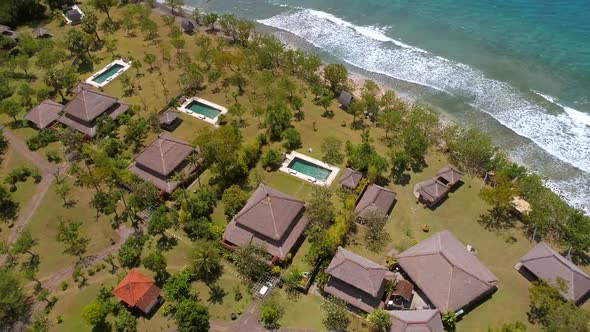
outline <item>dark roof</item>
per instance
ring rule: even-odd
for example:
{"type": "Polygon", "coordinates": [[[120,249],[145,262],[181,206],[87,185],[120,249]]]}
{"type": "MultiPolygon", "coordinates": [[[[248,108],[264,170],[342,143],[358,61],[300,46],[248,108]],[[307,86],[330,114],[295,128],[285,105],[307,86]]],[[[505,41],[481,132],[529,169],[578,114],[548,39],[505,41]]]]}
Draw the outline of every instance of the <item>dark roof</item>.
{"type": "Polygon", "coordinates": [[[184,19],[181,23],[181,27],[183,28],[185,32],[193,32],[195,27],[193,23],[191,21],[184,19]]]}
{"type": "Polygon", "coordinates": [[[568,287],[567,291],[561,294],[568,300],[571,300],[577,303],[584,298],[590,289],[590,276],[580,269],[573,263],[565,258],[543,242],[540,242],[532,249],[520,259],[520,263],[529,271],[534,274],[537,278],[544,280],[551,284],[556,285],[558,277],[562,279],[568,287]]]}
{"type": "Polygon", "coordinates": [[[324,291],[345,301],[367,312],[371,311],[376,307],[380,305],[385,286],[385,278],[388,273],[386,268],[363,257],[339,247],[337,252],[327,269],[325,271],[330,277],[324,291]]]}
{"type": "Polygon", "coordinates": [[[392,317],[390,332],[444,332],[440,311],[435,309],[436,310],[401,310],[391,311],[390,313],[392,317]]]}
{"type": "Polygon", "coordinates": [[[74,94],[78,94],[82,89],[85,89],[93,91],[99,91],[99,90],[90,84],[85,82],[79,81],[70,91],[70,93],[74,94]]]}
{"type": "Polygon", "coordinates": [[[378,210],[388,215],[396,199],[396,193],[389,189],[379,186],[375,184],[370,184],[366,189],[359,201],[354,211],[357,214],[361,217],[365,214],[370,210],[378,210]]]}
{"type": "Polygon", "coordinates": [[[117,298],[130,306],[140,308],[145,314],[149,312],[156,302],[160,294],[160,289],[156,286],[154,280],[133,269],[128,274],[111,293],[117,297],[117,298]]]}
{"type": "Polygon", "coordinates": [[[165,111],[165,112],[160,115],[159,120],[160,124],[165,124],[169,125],[173,123],[178,117],[180,113],[176,111],[175,112],[172,108],[165,111]]]}
{"type": "Polygon", "coordinates": [[[347,108],[348,108],[350,104],[353,100],[354,98],[352,94],[350,92],[346,91],[342,91],[338,99],[338,101],[342,107],[347,108]]]}
{"type": "Polygon", "coordinates": [[[81,89],[79,93],[64,107],[64,112],[77,119],[87,122],[91,122],[111,108],[114,105],[120,101],[116,98],[95,90],[81,89]]]}
{"type": "Polygon", "coordinates": [[[415,185],[414,190],[416,192],[424,199],[428,202],[434,204],[447,195],[451,188],[437,180],[435,178],[420,182],[415,185]]]}
{"type": "Polygon", "coordinates": [[[403,252],[397,255],[397,262],[401,267],[436,307],[443,312],[458,310],[471,303],[485,294],[495,289],[498,281],[491,271],[485,266],[448,230],[435,234],[403,252]]]}
{"type": "Polygon", "coordinates": [[[71,22],[72,20],[72,23],[79,23],[81,20],[81,13],[77,10],[73,8],[70,8],[66,13],[66,15],[71,22]]]}
{"type": "Polygon", "coordinates": [[[51,36],[50,31],[47,29],[42,27],[38,27],[34,29],[33,28],[32,34],[37,38],[43,37],[46,36],[51,36]]]}
{"type": "Polygon", "coordinates": [[[412,298],[412,293],[414,289],[414,285],[408,281],[403,279],[396,281],[396,288],[392,293],[392,295],[399,296],[403,297],[405,300],[410,301],[412,298]]]}
{"type": "Polygon", "coordinates": [[[189,143],[164,133],[163,133],[158,136],[158,138],[137,155],[135,159],[136,163],[157,173],[164,176],[170,176],[178,167],[194,150],[194,149],[189,143]]]}
{"type": "Polygon", "coordinates": [[[12,39],[17,39],[20,35],[20,33],[11,29],[10,27],[4,25],[0,25],[0,34],[1,34],[12,39]]]}
{"type": "Polygon", "coordinates": [[[464,173],[457,170],[454,166],[450,165],[446,165],[437,173],[437,177],[441,178],[447,181],[449,186],[453,186],[462,179],[464,173]]]}
{"type": "Polygon", "coordinates": [[[60,115],[59,114],[62,110],[64,106],[54,101],[47,99],[42,102],[25,115],[25,119],[35,124],[39,129],[43,129],[50,125],[58,119],[60,115]]]}
{"type": "Polygon", "coordinates": [[[349,168],[346,168],[346,169],[339,181],[340,184],[345,187],[351,189],[356,189],[360,182],[363,176],[364,175],[360,172],[356,171],[349,168]]]}
{"type": "Polygon", "coordinates": [[[237,245],[247,244],[253,241],[263,244],[271,254],[284,260],[305,229],[309,221],[303,214],[305,203],[300,200],[261,184],[250,197],[246,204],[227,226],[223,236],[225,240],[237,245]]]}

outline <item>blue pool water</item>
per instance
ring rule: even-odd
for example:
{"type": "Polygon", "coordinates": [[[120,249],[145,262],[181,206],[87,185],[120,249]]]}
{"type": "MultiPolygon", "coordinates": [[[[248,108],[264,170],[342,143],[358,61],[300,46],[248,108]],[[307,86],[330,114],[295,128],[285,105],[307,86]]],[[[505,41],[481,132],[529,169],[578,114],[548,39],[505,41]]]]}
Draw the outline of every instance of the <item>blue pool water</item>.
{"type": "Polygon", "coordinates": [[[221,112],[218,110],[214,108],[196,101],[193,101],[189,103],[186,108],[189,109],[195,113],[197,113],[203,115],[208,118],[213,119],[218,116],[221,112]]]}
{"type": "Polygon", "coordinates": [[[299,158],[295,157],[289,164],[288,168],[292,169],[298,172],[314,178],[320,181],[326,181],[332,172],[331,170],[325,168],[315,164],[299,158]]]}
{"type": "Polygon", "coordinates": [[[109,68],[93,79],[94,82],[101,84],[105,82],[106,80],[114,75],[120,70],[124,68],[125,67],[121,65],[116,63],[109,68]]]}

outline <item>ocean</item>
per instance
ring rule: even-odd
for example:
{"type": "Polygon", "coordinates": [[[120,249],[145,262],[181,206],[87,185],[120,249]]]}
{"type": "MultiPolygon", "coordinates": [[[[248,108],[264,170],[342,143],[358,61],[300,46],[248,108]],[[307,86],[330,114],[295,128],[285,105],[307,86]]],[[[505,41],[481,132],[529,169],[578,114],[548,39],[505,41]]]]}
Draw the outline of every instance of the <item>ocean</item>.
{"type": "Polygon", "coordinates": [[[269,31],[285,42],[318,54],[326,61],[344,63],[353,71],[390,86],[413,99],[433,106],[458,123],[478,127],[491,135],[496,143],[507,151],[512,159],[541,174],[547,185],[573,205],[590,214],[590,2],[586,0],[513,0],[509,1],[473,0],[251,0],[185,0],[187,6],[196,6],[207,11],[228,12],[258,22],[261,29],[269,31]]]}

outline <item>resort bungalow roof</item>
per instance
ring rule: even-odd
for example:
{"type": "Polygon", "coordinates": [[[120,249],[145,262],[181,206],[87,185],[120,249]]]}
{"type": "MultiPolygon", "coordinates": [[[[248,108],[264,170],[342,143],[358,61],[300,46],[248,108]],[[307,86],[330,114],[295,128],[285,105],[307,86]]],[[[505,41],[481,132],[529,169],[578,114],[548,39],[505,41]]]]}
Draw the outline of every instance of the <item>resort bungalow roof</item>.
{"type": "Polygon", "coordinates": [[[225,241],[238,246],[247,244],[253,241],[264,245],[270,254],[280,259],[284,260],[302,234],[309,221],[303,214],[305,205],[302,201],[262,184],[254,192],[245,205],[227,226],[223,236],[225,241]]]}
{"type": "Polygon", "coordinates": [[[342,91],[338,99],[338,101],[342,108],[347,109],[350,105],[354,98],[354,97],[351,92],[346,91],[342,91]]]}
{"type": "Polygon", "coordinates": [[[356,189],[360,182],[363,176],[363,174],[362,173],[349,168],[346,168],[345,172],[344,173],[340,179],[339,182],[342,186],[352,190],[356,189]]]}
{"type": "Polygon", "coordinates": [[[113,295],[131,307],[135,307],[147,314],[154,308],[157,303],[160,293],[160,289],[155,285],[155,281],[134,269],[133,268],[112,292],[113,295]]]}
{"type": "Polygon", "coordinates": [[[557,285],[557,279],[563,280],[568,288],[562,294],[565,299],[574,301],[578,306],[586,300],[590,290],[590,276],[580,269],[572,262],[565,258],[542,241],[522,257],[516,267],[525,274],[531,274],[534,278],[543,280],[553,285],[557,285]]]}
{"type": "Polygon", "coordinates": [[[434,205],[447,195],[450,190],[448,186],[436,179],[432,178],[425,181],[420,182],[415,185],[414,191],[420,199],[424,201],[430,206],[434,205]]]}
{"type": "Polygon", "coordinates": [[[95,136],[97,126],[95,120],[103,114],[107,114],[114,119],[128,110],[129,105],[113,97],[98,91],[83,88],[76,95],[63,109],[64,115],[59,118],[58,121],[83,133],[91,137],[95,136]]]}
{"type": "Polygon", "coordinates": [[[362,196],[358,202],[354,211],[358,216],[362,218],[368,211],[373,210],[378,210],[386,214],[390,212],[396,199],[396,193],[389,189],[379,186],[375,184],[370,184],[366,189],[362,196]]]}
{"type": "Polygon", "coordinates": [[[452,187],[461,180],[464,174],[465,173],[461,172],[451,165],[445,165],[437,174],[437,178],[444,180],[440,182],[446,183],[448,186],[452,187]]]}
{"type": "Polygon", "coordinates": [[[442,312],[455,311],[474,303],[479,299],[495,290],[498,282],[496,277],[449,231],[443,231],[430,237],[401,253],[397,255],[397,262],[413,281],[423,292],[433,305],[442,312]]]}
{"type": "Polygon", "coordinates": [[[406,300],[407,301],[411,301],[412,299],[412,293],[414,289],[414,285],[408,281],[403,279],[401,279],[396,282],[396,287],[394,291],[392,293],[393,296],[399,296],[406,300]]]}
{"type": "Polygon", "coordinates": [[[77,94],[83,89],[94,91],[99,91],[99,90],[90,84],[87,83],[82,81],[79,81],[70,91],[71,94],[77,94]]]}
{"type": "Polygon", "coordinates": [[[82,15],[79,11],[74,8],[70,8],[66,13],[65,16],[70,20],[72,25],[75,25],[81,23],[82,15]]]}
{"type": "Polygon", "coordinates": [[[179,181],[174,181],[170,178],[177,172],[183,171],[187,175],[193,172],[195,167],[187,161],[188,156],[195,150],[191,145],[186,142],[164,133],[155,140],[136,156],[135,161],[129,168],[132,172],[142,179],[146,181],[150,182],[163,191],[170,193],[179,185],[179,181]]]}
{"type": "Polygon", "coordinates": [[[170,108],[160,115],[159,120],[160,126],[165,129],[170,130],[170,131],[174,129],[174,127],[178,125],[182,120],[179,116],[180,113],[176,111],[172,108],[170,108]]]}
{"type": "Polygon", "coordinates": [[[38,129],[43,129],[49,126],[56,121],[59,117],[62,110],[64,106],[61,104],[51,100],[47,99],[42,102],[25,115],[25,119],[26,119],[35,125],[38,129]]]}
{"type": "Polygon", "coordinates": [[[440,311],[435,309],[436,310],[401,310],[391,311],[390,313],[392,317],[390,332],[444,332],[440,311]]]}
{"type": "Polygon", "coordinates": [[[20,35],[20,33],[11,29],[10,27],[4,25],[0,25],[0,34],[1,34],[6,37],[13,39],[17,39],[20,35]]]}
{"type": "Polygon", "coordinates": [[[183,21],[182,19],[181,25],[182,29],[187,33],[193,33],[195,27],[193,23],[189,20],[184,19],[183,21]]]}
{"type": "Polygon", "coordinates": [[[41,27],[38,27],[32,30],[32,35],[36,38],[52,37],[49,30],[45,28],[41,27]]]}
{"type": "Polygon", "coordinates": [[[388,269],[363,257],[339,247],[337,252],[325,272],[329,277],[328,282],[324,288],[325,292],[341,299],[354,306],[367,312],[370,312],[381,304],[381,300],[385,289],[385,279],[388,274],[388,269]]]}

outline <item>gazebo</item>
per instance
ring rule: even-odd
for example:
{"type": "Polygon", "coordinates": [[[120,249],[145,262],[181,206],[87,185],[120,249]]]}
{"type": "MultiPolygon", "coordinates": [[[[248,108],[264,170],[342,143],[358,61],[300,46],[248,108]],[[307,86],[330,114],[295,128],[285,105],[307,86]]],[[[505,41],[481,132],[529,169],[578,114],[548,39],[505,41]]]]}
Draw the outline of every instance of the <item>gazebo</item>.
{"type": "Polygon", "coordinates": [[[344,109],[348,109],[348,108],[353,100],[354,100],[354,96],[350,92],[346,91],[342,91],[338,99],[338,101],[340,105],[340,107],[344,109]]]}
{"type": "Polygon", "coordinates": [[[129,306],[139,309],[145,314],[149,314],[157,305],[161,290],[156,286],[154,280],[133,269],[127,275],[112,292],[115,297],[129,306]]]}
{"type": "Polygon", "coordinates": [[[32,34],[34,37],[38,39],[43,38],[49,38],[53,37],[50,33],[48,29],[42,27],[38,27],[34,29],[33,28],[32,34]]]}
{"type": "Polygon", "coordinates": [[[182,120],[179,116],[180,113],[176,111],[172,108],[170,108],[160,115],[159,120],[160,126],[164,129],[168,131],[172,131],[178,127],[182,121],[182,120]]]}

